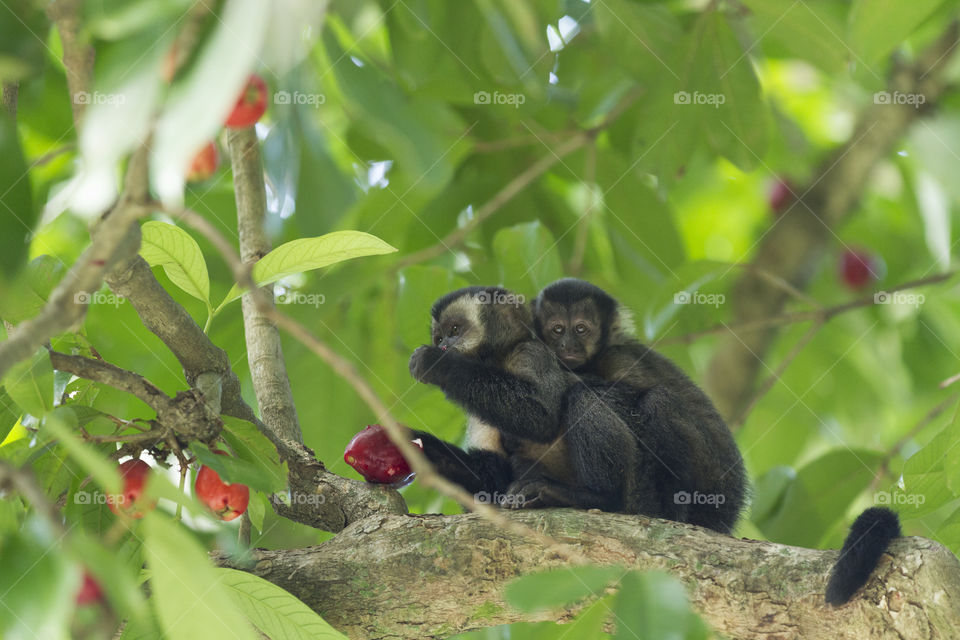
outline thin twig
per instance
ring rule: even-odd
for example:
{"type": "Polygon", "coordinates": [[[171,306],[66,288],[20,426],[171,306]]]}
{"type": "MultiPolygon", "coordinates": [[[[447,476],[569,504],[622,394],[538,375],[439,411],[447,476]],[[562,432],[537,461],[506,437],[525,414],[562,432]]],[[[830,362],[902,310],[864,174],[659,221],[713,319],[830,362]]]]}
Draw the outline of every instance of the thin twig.
{"type": "MultiPolygon", "coordinates": [[[[833,306],[805,311],[792,312],[740,323],[722,323],[700,330],[679,336],[661,339],[660,344],[689,344],[702,337],[708,335],[728,332],[739,333],[759,330],[806,321],[817,321],[824,323],[836,316],[848,311],[877,304],[875,297],[879,291],[865,297],[833,306]]],[[[956,270],[907,282],[884,290],[887,294],[921,287],[946,281],[956,275],[956,270]]]]}

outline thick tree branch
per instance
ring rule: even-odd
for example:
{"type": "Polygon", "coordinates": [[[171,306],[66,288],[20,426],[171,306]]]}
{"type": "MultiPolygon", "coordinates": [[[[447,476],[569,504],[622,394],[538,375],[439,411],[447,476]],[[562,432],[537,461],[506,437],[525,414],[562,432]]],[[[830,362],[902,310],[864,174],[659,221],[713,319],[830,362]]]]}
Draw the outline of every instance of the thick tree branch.
{"type": "MultiPolygon", "coordinates": [[[[733,538],[688,525],[642,517],[571,510],[512,512],[509,518],[577,547],[593,562],[668,571],[686,583],[693,605],[720,634],[736,639],[790,638],[844,640],[946,637],[960,626],[960,562],[945,547],[924,538],[897,539],[864,589],[849,604],[836,609],[825,604],[824,595],[827,573],[839,554],[834,550],[815,550],[733,538]]],[[[571,610],[524,615],[507,607],[502,596],[505,583],[519,575],[568,564],[535,540],[506,531],[475,514],[452,516],[407,516],[379,517],[355,524],[330,541],[305,549],[269,551],[254,550],[249,564],[242,567],[221,553],[215,558],[220,564],[248,570],[289,590],[353,638],[440,638],[466,630],[526,620],[569,620],[571,610]]]]}
{"type": "MultiPolygon", "coordinates": [[[[944,70],[957,46],[958,26],[955,21],[939,39],[910,66],[896,66],[886,87],[890,93],[921,94],[925,99],[925,110],[904,104],[875,104],[863,114],[849,142],[827,158],[808,185],[760,241],[752,262],[756,267],[781,278],[799,290],[804,288],[833,238],[832,231],[853,212],[872,170],[917,119],[936,105],[947,87],[944,70]]],[[[771,325],[759,330],[736,330],[722,339],[709,366],[706,383],[721,413],[729,419],[742,413],[753,392],[757,374],[777,332],[771,325]]],[[[735,284],[731,297],[733,308],[733,325],[746,326],[780,314],[789,296],[755,273],[748,272],[735,284]]]]}

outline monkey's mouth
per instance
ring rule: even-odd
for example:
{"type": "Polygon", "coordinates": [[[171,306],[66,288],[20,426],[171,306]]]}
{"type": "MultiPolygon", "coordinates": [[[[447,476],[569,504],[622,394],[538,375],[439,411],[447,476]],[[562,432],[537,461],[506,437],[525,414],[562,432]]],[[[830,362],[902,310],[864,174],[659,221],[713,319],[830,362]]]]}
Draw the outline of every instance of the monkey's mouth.
{"type": "Polygon", "coordinates": [[[584,363],[584,359],[582,356],[574,354],[561,354],[560,359],[564,365],[572,369],[574,369],[580,366],[584,363]]]}

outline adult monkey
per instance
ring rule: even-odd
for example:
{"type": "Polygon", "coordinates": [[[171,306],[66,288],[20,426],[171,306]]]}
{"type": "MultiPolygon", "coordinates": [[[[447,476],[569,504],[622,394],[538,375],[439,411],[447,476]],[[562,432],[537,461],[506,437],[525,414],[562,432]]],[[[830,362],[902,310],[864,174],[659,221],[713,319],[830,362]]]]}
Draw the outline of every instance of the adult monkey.
{"type": "Polygon", "coordinates": [[[508,503],[515,507],[568,506],[657,515],[650,465],[642,457],[633,431],[605,400],[616,401],[616,391],[598,380],[593,387],[559,366],[553,352],[534,336],[531,313],[520,297],[500,287],[467,287],[438,298],[431,310],[431,345],[417,348],[409,361],[410,374],[420,382],[436,385],[468,414],[468,447],[466,451],[422,431],[416,431],[427,456],[442,475],[474,493],[522,495],[523,499],[508,503]],[[602,473],[584,476],[576,470],[588,466],[602,466],[602,473]]]}
{"type": "Polygon", "coordinates": [[[746,474],[740,453],[730,431],[706,394],[671,361],[638,341],[633,335],[633,324],[630,312],[605,291],[586,281],[568,278],[550,284],[541,291],[534,303],[534,325],[538,335],[566,368],[586,379],[600,379],[613,386],[617,397],[631,396],[631,407],[623,414],[654,462],[653,479],[661,515],[669,519],[696,524],[727,533],[732,530],[741,512],[746,494],[746,474]]]}

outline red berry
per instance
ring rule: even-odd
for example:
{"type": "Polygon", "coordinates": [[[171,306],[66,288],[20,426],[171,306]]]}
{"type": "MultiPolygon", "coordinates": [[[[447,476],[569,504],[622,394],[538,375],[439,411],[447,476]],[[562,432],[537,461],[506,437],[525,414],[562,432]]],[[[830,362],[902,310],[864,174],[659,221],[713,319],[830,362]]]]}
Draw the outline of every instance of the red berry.
{"type": "Polygon", "coordinates": [[[777,179],[772,185],[768,194],[768,201],[772,211],[778,214],[783,213],[795,199],[790,183],[782,179],[777,179]]]}
{"type": "Polygon", "coordinates": [[[156,506],[156,502],[146,502],[141,499],[147,479],[151,470],[147,463],[138,459],[131,459],[119,465],[119,471],[124,482],[123,493],[119,495],[108,495],[108,507],[117,515],[121,514],[134,518],[142,518],[146,511],[152,510],[156,506]]]}
{"type": "Polygon", "coordinates": [[[187,182],[196,182],[208,179],[213,175],[219,164],[219,156],[215,144],[212,141],[205,146],[194,156],[187,174],[187,182]]]}
{"type": "MultiPolygon", "coordinates": [[[[397,488],[404,486],[413,480],[414,475],[399,449],[392,443],[383,427],[377,424],[368,426],[351,440],[345,451],[344,460],[370,483],[390,484],[397,488]]],[[[420,442],[414,441],[418,446],[423,447],[420,442]]]]}
{"type": "MultiPolygon", "coordinates": [[[[238,483],[227,483],[222,481],[217,472],[203,464],[198,472],[194,487],[195,494],[199,500],[209,508],[224,521],[230,521],[240,516],[246,511],[249,501],[249,488],[245,485],[238,483]]],[[[228,455],[222,451],[214,451],[219,455],[228,455]]]]}
{"type": "Polygon", "coordinates": [[[103,596],[102,591],[99,585],[86,569],[84,572],[82,585],[76,596],[76,605],[81,606],[96,603],[102,600],[103,596]]]}
{"type": "Polygon", "coordinates": [[[880,268],[879,263],[872,254],[864,250],[848,249],[842,253],[840,267],[842,280],[850,289],[861,289],[877,278],[880,268]]]}
{"type": "Polygon", "coordinates": [[[256,74],[252,74],[237,101],[233,110],[225,122],[225,126],[229,128],[243,128],[255,124],[265,112],[267,99],[267,86],[264,80],[256,74]]]}

